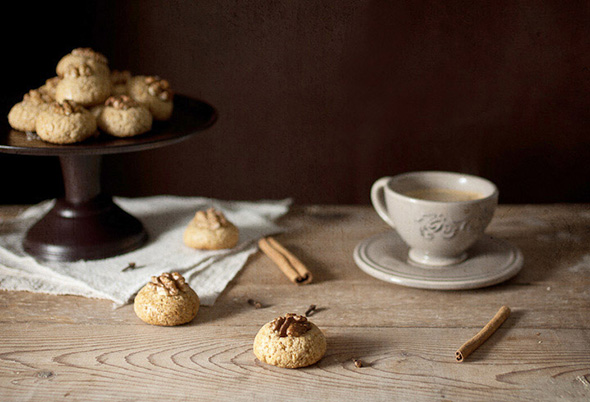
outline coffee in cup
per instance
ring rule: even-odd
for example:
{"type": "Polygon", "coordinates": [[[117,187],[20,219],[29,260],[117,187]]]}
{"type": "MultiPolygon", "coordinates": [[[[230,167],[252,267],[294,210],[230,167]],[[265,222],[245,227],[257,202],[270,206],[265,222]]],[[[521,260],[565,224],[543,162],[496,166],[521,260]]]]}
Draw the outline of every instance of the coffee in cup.
{"type": "Polygon", "coordinates": [[[443,188],[419,188],[421,189],[410,190],[403,193],[405,195],[411,198],[415,198],[424,200],[448,202],[459,201],[468,201],[478,199],[483,197],[481,193],[443,188]]]}

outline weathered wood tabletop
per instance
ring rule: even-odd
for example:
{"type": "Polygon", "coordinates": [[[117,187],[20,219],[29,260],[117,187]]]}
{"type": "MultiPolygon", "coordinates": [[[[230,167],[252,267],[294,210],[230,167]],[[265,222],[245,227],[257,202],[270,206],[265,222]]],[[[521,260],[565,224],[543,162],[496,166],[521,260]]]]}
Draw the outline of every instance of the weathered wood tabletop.
{"type": "MultiPolygon", "coordinates": [[[[301,258],[314,273],[314,283],[302,286],[292,285],[264,254],[255,254],[212,307],[202,307],[196,319],[188,325],[168,328],[145,325],[135,316],[131,304],[117,309],[108,301],[69,296],[54,296],[21,292],[0,292],[0,400],[160,401],[165,400],[486,400],[527,401],[590,400],[590,205],[517,206],[502,205],[486,233],[510,241],[521,249],[526,260],[520,274],[502,284],[478,290],[458,291],[434,291],[402,287],[374,279],[357,268],[351,256],[357,242],[389,229],[369,206],[318,206],[296,207],[280,222],[289,230],[276,238],[301,258]],[[252,353],[252,342],[260,326],[285,312],[303,313],[313,303],[319,310],[309,318],[327,334],[328,350],[322,361],[306,369],[282,369],[259,362],[252,353]],[[454,352],[461,344],[475,334],[504,303],[512,308],[512,315],[491,338],[462,363],[455,362],[454,352]],[[256,310],[247,299],[258,299],[264,307],[256,310]],[[352,359],[361,359],[364,367],[356,368],[352,359]]],[[[4,214],[15,211],[5,207],[4,214]]]]}

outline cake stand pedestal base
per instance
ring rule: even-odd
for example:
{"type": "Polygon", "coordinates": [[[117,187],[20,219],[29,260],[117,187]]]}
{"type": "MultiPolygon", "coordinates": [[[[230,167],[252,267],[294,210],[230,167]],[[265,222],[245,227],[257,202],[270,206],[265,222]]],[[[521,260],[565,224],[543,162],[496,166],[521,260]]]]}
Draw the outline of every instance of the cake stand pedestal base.
{"type": "Polygon", "coordinates": [[[51,210],[27,232],[23,245],[27,253],[42,260],[59,261],[96,260],[119,255],[141,247],[147,241],[147,235],[140,221],[124,211],[113,202],[112,197],[100,193],[100,175],[101,155],[64,155],[60,157],[65,188],[65,198],[58,199],[51,210]]]}

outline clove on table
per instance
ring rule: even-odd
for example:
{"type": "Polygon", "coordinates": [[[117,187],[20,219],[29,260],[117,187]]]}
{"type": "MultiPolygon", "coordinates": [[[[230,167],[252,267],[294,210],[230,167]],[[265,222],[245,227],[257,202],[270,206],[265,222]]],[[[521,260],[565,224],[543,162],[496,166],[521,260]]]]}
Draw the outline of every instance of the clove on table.
{"type": "Polygon", "coordinates": [[[248,299],[247,303],[256,308],[254,309],[259,309],[263,307],[262,303],[253,299],[248,299]]]}
{"type": "Polygon", "coordinates": [[[304,314],[307,318],[308,317],[314,314],[316,310],[317,306],[314,304],[312,304],[306,311],[304,314]]]}
{"type": "Polygon", "coordinates": [[[131,270],[136,268],[136,263],[134,262],[129,262],[127,266],[121,271],[124,272],[128,270],[131,270]]]}

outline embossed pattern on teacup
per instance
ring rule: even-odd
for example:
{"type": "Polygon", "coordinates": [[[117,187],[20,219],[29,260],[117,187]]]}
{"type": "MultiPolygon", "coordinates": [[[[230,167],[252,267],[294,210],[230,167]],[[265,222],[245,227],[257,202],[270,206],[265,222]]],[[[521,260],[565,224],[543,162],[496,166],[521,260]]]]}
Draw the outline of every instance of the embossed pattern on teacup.
{"type": "Polygon", "coordinates": [[[419,229],[422,237],[429,240],[434,239],[437,235],[445,239],[452,239],[458,232],[466,230],[469,225],[469,220],[467,219],[455,221],[442,214],[432,213],[434,214],[426,214],[415,221],[421,224],[419,229]]]}

